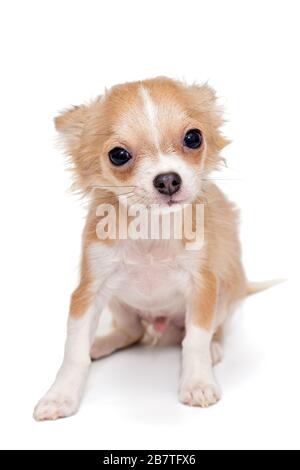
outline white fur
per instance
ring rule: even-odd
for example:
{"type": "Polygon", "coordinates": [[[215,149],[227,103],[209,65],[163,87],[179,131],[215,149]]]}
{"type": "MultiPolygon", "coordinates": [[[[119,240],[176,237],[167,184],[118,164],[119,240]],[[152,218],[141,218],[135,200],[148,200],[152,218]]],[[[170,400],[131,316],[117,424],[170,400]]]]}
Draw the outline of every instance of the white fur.
{"type": "MultiPolygon", "coordinates": [[[[79,318],[69,320],[64,361],[51,388],[35,407],[34,416],[37,420],[52,419],[71,415],[77,410],[83,391],[90,363],[90,353],[100,312],[109,299],[115,298],[119,305],[127,305],[130,313],[126,316],[122,314],[123,324],[119,325],[119,332],[103,341],[96,340],[92,350],[92,358],[108,354],[113,350],[140,339],[142,333],[139,326],[141,319],[162,316],[172,319],[184,318],[186,310],[186,301],[192,281],[197,275],[201,259],[201,252],[192,252],[185,250],[180,240],[124,240],[110,246],[100,242],[89,246],[89,260],[94,280],[94,301],[86,313],[79,318]],[[132,336],[124,334],[127,325],[131,326],[128,330],[133,332],[132,336]],[[135,319],[138,314],[140,320],[135,319]]],[[[189,325],[187,329],[187,335],[183,344],[183,371],[181,391],[182,401],[203,406],[216,401],[219,395],[213,379],[211,367],[210,345],[211,335],[203,330],[189,325]]]]}
{"type": "Polygon", "coordinates": [[[83,391],[90,363],[90,349],[98,319],[97,310],[94,305],[83,316],[78,319],[70,319],[68,325],[68,332],[63,363],[51,388],[39,402],[34,411],[34,417],[38,420],[55,419],[72,415],[77,411],[83,391]]]}
{"type": "MultiPolygon", "coordinates": [[[[77,411],[84,388],[90,364],[90,351],[95,335],[100,314],[105,304],[107,303],[110,290],[107,286],[105,277],[109,272],[104,269],[99,272],[93,287],[94,293],[94,298],[89,308],[83,315],[78,318],[69,318],[67,330],[67,337],[63,362],[60,368],[53,384],[46,394],[37,404],[34,411],[34,418],[37,420],[51,420],[72,415],[77,411]]],[[[90,256],[91,263],[95,263],[95,257],[91,251],[90,256]]],[[[113,263],[109,268],[113,270],[113,263]]]]}
{"type": "Polygon", "coordinates": [[[200,190],[201,186],[201,181],[191,166],[186,163],[181,157],[173,153],[168,154],[159,154],[158,160],[155,164],[149,159],[145,159],[140,166],[139,177],[136,183],[138,190],[139,190],[152,197],[151,203],[161,203],[164,198],[156,190],[153,185],[153,180],[158,174],[165,173],[174,172],[179,174],[182,180],[182,184],[180,190],[172,196],[172,201],[183,203],[189,203],[193,201],[200,190]]]}
{"type": "MultiPolygon", "coordinates": [[[[152,195],[152,199],[151,203],[161,203],[164,199],[157,192],[153,186],[153,180],[158,174],[172,172],[178,173],[182,179],[182,185],[180,190],[171,199],[176,202],[183,202],[188,203],[192,201],[199,192],[201,185],[201,179],[189,165],[179,156],[173,153],[163,154],[160,149],[159,135],[158,110],[160,116],[167,111],[157,107],[146,88],[143,85],[140,90],[144,105],[144,112],[147,122],[147,126],[151,135],[151,140],[155,144],[159,158],[158,162],[153,165],[152,159],[145,159],[140,168],[138,179],[136,182],[137,192],[141,191],[142,194],[152,195]]],[[[181,114],[184,121],[185,114],[174,105],[173,112],[181,114]]],[[[198,169],[201,173],[204,159],[203,158],[198,169]]]]}
{"type": "MultiPolygon", "coordinates": [[[[201,284],[202,251],[186,250],[183,242],[170,234],[170,240],[149,239],[145,240],[120,238],[117,243],[107,244],[100,241],[89,246],[83,255],[88,257],[87,267],[93,281],[90,305],[77,319],[70,316],[64,359],[53,385],[36,406],[34,416],[37,420],[54,419],[71,415],[77,410],[84,388],[91,360],[90,357],[97,358],[141,339],[145,323],[151,323],[146,332],[160,331],[159,320],[164,327],[167,323],[171,326],[168,340],[181,340],[184,328],[179,324],[186,318],[186,334],[183,344],[183,358],[180,397],[181,401],[190,405],[207,406],[219,400],[219,392],[213,376],[212,359],[217,360],[220,352],[216,344],[212,344],[212,335],[218,321],[223,319],[227,308],[226,299],[219,298],[218,311],[211,332],[193,324],[189,303],[193,286],[201,284]],[[100,313],[105,305],[114,303],[115,330],[104,338],[95,340],[95,333],[100,313]]],[[[133,209],[139,200],[147,207],[152,204],[167,205],[167,212],[173,204],[181,210],[183,205],[194,201],[201,190],[201,177],[205,156],[205,146],[197,170],[181,156],[167,149],[165,154],[160,147],[160,123],[166,122],[170,116],[176,115],[185,127],[191,119],[173,99],[174,103],[166,107],[160,99],[155,103],[151,96],[151,88],[144,85],[139,91],[143,107],[142,113],[128,112],[126,105],[111,130],[121,143],[127,141],[126,134],[136,128],[138,119],[142,121],[149,133],[150,140],[154,143],[154,152],[140,163],[139,170],[132,179],[132,191],[129,205],[133,209]],[[182,180],[181,188],[171,196],[161,194],[154,188],[153,181],[157,175],[171,172],[178,173],[182,180]]],[[[74,127],[71,123],[68,129],[62,128],[68,150],[73,139],[79,141],[84,123],[80,119],[74,127]]],[[[159,211],[157,226],[163,227],[162,215],[159,211]]],[[[171,229],[175,231],[175,222],[171,229]]],[[[118,177],[113,180],[118,184],[118,177]]]]}
{"type": "Polygon", "coordinates": [[[210,347],[212,360],[212,364],[215,365],[222,361],[223,357],[223,351],[222,346],[219,341],[217,341],[213,340],[210,347]]]}
{"type": "Polygon", "coordinates": [[[189,319],[186,326],[186,335],[183,342],[182,363],[182,372],[179,395],[181,401],[187,405],[206,407],[217,402],[221,396],[213,375],[211,353],[210,348],[212,336],[211,332],[193,324],[189,319]]]}
{"type": "MultiPolygon", "coordinates": [[[[115,296],[119,301],[128,305],[134,310],[138,310],[142,316],[161,316],[176,317],[185,315],[185,296],[188,291],[190,277],[196,270],[199,263],[199,257],[183,248],[180,241],[158,240],[145,240],[137,241],[125,240],[113,246],[108,246],[102,243],[96,243],[90,246],[89,253],[90,263],[93,275],[96,280],[94,289],[95,295],[94,302],[87,312],[79,318],[70,320],[68,326],[68,332],[63,363],[51,388],[35,407],[34,416],[37,420],[52,419],[71,415],[77,410],[84,387],[90,363],[90,352],[100,312],[109,299],[115,296]]],[[[98,348],[93,350],[93,358],[111,352],[98,343],[98,348]]],[[[126,343],[124,336],[118,339],[117,346],[126,343]]]]}
{"type": "Polygon", "coordinates": [[[143,315],[176,315],[185,313],[185,295],[189,287],[190,274],[196,271],[200,257],[183,249],[181,241],[171,240],[125,240],[109,248],[101,243],[92,245],[90,251],[93,257],[94,275],[98,275],[98,268],[106,272],[110,269],[111,273],[106,282],[107,295],[116,297],[121,301],[132,307],[141,311],[143,315]],[[95,263],[98,258],[99,264],[95,263]]]}
{"type": "Polygon", "coordinates": [[[156,106],[146,88],[142,86],[140,89],[144,104],[144,112],[146,117],[148,121],[148,127],[151,133],[152,140],[155,144],[158,151],[160,146],[159,143],[159,133],[157,125],[157,111],[156,106]]]}
{"type": "Polygon", "coordinates": [[[136,311],[128,306],[122,303],[115,298],[113,298],[109,304],[110,309],[112,310],[114,322],[114,328],[111,332],[104,336],[100,336],[96,338],[91,349],[91,358],[96,359],[108,355],[118,349],[126,347],[142,339],[144,331],[141,321],[136,311]]]}

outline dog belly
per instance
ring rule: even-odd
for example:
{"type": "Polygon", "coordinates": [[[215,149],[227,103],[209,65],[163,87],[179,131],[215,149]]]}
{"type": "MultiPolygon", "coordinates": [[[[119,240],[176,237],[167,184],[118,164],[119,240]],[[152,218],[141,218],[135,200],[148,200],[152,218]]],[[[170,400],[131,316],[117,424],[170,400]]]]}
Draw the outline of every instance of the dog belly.
{"type": "Polygon", "coordinates": [[[119,300],[127,304],[137,312],[142,321],[145,331],[142,342],[149,345],[159,344],[164,345],[179,344],[182,339],[182,333],[184,329],[185,321],[185,313],[186,309],[184,296],[177,291],[167,291],[162,292],[160,288],[153,290],[153,297],[146,295],[144,289],[140,290],[131,285],[124,295],[118,296],[119,300]]]}
{"type": "Polygon", "coordinates": [[[150,268],[147,269],[139,268],[132,270],[123,283],[124,288],[120,289],[117,296],[120,300],[140,312],[141,316],[146,318],[153,317],[184,316],[185,310],[185,300],[184,295],[185,285],[188,277],[172,270],[160,269],[154,267],[150,268]]]}
{"type": "Polygon", "coordinates": [[[152,296],[132,284],[126,288],[126,292],[119,292],[117,296],[119,300],[140,312],[141,316],[147,317],[166,316],[172,315],[176,316],[181,313],[184,314],[185,310],[185,303],[184,296],[178,292],[167,292],[160,289],[153,290],[152,296]]]}

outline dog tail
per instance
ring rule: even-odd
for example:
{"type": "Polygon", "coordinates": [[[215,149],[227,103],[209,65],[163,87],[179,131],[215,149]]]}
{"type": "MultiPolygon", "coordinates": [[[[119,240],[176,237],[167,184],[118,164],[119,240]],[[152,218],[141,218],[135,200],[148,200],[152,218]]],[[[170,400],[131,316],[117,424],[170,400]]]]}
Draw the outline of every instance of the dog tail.
{"type": "Polygon", "coordinates": [[[261,292],[274,286],[281,283],[286,282],[286,279],[276,279],[274,280],[270,280],[259,282],[248,282],[246,293],[247,296],[261,292]]]}

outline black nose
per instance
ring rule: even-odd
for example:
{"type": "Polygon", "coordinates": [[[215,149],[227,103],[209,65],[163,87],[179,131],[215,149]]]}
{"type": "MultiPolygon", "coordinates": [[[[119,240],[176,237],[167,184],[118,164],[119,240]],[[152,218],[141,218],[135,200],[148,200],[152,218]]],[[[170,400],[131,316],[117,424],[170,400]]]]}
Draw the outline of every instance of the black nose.
{"type": "Polygon", "coordinates": [[[157,189],[159,193],[171,196],[179,190],[182,182],[181,177],[176,173],[164,173],[166,174],[161,174],[157,175],[153,181],[153,186],[157,189]]]}

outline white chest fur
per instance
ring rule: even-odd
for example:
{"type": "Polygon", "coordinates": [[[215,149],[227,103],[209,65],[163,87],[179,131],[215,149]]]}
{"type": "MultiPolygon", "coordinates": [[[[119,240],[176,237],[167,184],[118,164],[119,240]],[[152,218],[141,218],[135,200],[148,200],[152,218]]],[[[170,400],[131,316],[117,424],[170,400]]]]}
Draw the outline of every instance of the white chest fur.
{"type": "Polygon", "coordinates": [[[111,290],[111,295],[117,296],[123,302],[139,310],[144,314],[156,316],[161,315],[165,316],[182,314],[185,310],[185,297],[188,293],[191,280],[199,263],[199,257],[193,252],[185,250],[180,241],[149,240],[137,241],[126,240],[112,246],[105,245],[101,243],[93,245],[90,250],[93,271],[96,276],[108,281],[107,284],[111,290]]]}

